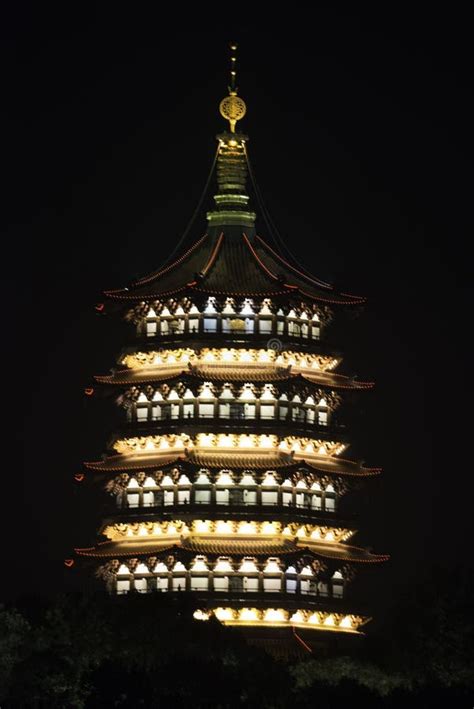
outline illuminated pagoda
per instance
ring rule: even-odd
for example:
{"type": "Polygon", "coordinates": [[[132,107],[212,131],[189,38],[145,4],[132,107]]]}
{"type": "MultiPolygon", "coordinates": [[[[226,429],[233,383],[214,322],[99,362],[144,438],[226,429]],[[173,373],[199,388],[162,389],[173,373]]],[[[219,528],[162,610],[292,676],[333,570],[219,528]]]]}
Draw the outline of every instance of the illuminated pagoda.
{"type": "Polygon", "coordinates": [[[365,299],[345,293],[307,273],[268,236],[260,237],[248,192],[252,177],[247,155],[247,137],[235,129],[247,110],[235,87],[235,50],[232,46],[230,94],[220,103],[220,112],[230,126],[219,135],[214,169],[218,187],[201,237],[187,237],[167,264],[125,288],[106,292],[111,308],[137,330],[135,339],[122,352],[111,375],[95,377],[102,388],[112,392],[123,412],[123,424],[102,460],[85,464],[89,477],[99,481],[108,495],[110,509],[100,531],[103,537],[94,547],[76,549],[77,556],[88,557],[108,590],[114,594],[165,593],[171,598],[184,593],[193,601],[196,620],[215,616],[221,623],[248,628],[282,628],[314,637],[315,630],[357,634],[369,618],[345,597],[355,573],[386,559],[352,543],[356,530],[351,515],[339,512],[342,496],[381,471],[346,456],[346,427],[341,423],[346,399],[358,390],[370,389],[373,384],[339,373],[341,358],[327,335],[341,314],[362,304],[365,299]]]}

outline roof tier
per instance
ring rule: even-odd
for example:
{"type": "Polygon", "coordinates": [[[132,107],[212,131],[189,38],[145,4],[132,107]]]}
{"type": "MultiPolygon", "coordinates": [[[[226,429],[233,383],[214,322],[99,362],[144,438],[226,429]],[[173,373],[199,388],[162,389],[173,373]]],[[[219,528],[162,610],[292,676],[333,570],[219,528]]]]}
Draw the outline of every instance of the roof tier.
{"type": "Polygon", "coordinates": [[[174,379],[184,374],[197,380],[215,381],[256,382],[274,382],[290,380],[294,382],[308,383],[332,389],[357,390],[369,389],[373,387],[373,382],[362,382],[346,376],[332,372],[326,372],[314,370],[310,372],[292,370],[291,366],[285,368],[274,364],[265,365],[261,364],[253,365],[241,363],[219,364],[200,363],[196,365],[190,363],[181,365],[170,365],[144,368],[140,369],[125,369],[119,370],[110,375],[100,376],[95,377],[96,381],[103,384],[124,386],[156,383],[174,379]]]}
{"type": "Polygon", "coordinates": [[[230,297],[263,297],[295,296],[329,305],[355,305],[365,302],[365,298],[335,291],[333,287],[303,273],[287,261],[258,236],[252,236],[236,226],[223,226],[219,234],[211,230],[195,242],[169,265],[140,279],[127,288],[105,291],[106,295],[115,300],[128,302],[147,301],[181,295],[225,296],[230,297]]]}
{"type": "Polygon", "coordinates": [[[204,467],[240,468],[245,469],[275,469],[291,467],[297,464],[311,468],[325,474],[356,476],[370,476],[380,473],[380,468],[366,468],[358,462],[338,457],[346,445],[335,442],[294,437],[280,438],[276,435],[220,434],[201,434],[191,437],[186,434],[146,436],[116,441],[114,445],[119,454],[109,456],[103,461],[86,462],[85,466],[92,470],[104,472],[120,472],[151,469],[182,461],[204,467]]]}
{"type": "Polygon", "coordinates": [[[293,554],[299,552],[307,552],[317,557],[343,562],[364,563],[378,563],[388,560],[388,555],[377,555],[359,547],[343,544],[308,543],[307,540],[301,541],[297,539],[276,541],[271,540],[227,540],[223,538],[212,540],[194,538],[172,541],[164,539],[143,537],[138,539],[126,539],[118,541],[110,541],[99,543],[96,547],[84,548],[76,548],[75,552],[81,556],[108,558],[118,558],[154,554],[168,551],[181,549],[203,554],[229,554],[256,555],[293,554]]]}

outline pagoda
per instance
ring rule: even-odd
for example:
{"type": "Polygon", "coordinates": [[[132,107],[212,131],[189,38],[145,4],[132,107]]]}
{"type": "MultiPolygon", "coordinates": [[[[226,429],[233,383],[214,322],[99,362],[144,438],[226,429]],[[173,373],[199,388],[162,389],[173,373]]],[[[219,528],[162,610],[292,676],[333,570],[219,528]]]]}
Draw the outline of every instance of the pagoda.
{"type": "Polygon", "coordinates": [[[271,234],[261,236],[249,196],[252,177],[248,156],[248,137],[236,129],[247,110],[237,91],[235,44],[232,48],[230,94],[221,101],[220,112],[230,125],[218,136],[214,169],[217,187],[213,206],[199,237],[186,237],[172,260],[123,289],[105,291],[112,314],[124,318],[135,332],[133,341],[123,349],[111,374],[96,377],[99,387],[111,391],[122,411],[123,423],[102,460],[84,463],[88,474],[101,485],[109,505],[96,546],[76,549],[77,556],[89,558],[97,576],[112,594],[166,594],[170,599],[183,594],[192,601],[196,620],[215,616],[221,623],[254,630],[282,628],[311,637],[323,633],[358,634],[370,617],[351,604],[349,586],[356,573],[388,558],[353,544],[356,531],[353,515],[339,511],[343,496],[380,471],[346,455],[348,440],[343,414],[346,399],[373,386],[340,372],[341,355],[331,343],[330,330],[344,312],[362,305],[364,298],[342,292],[305,271],[271,234]]]}

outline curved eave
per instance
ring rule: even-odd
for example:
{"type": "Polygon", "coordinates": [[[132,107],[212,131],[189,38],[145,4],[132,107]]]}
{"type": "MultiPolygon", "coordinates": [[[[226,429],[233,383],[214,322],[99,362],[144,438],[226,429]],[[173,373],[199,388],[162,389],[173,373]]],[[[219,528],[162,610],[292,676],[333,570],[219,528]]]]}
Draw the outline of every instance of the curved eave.
{"type": "Polygon", "coordinates": [[[289,264],[258,237],[252,243],[244,232],[238,238],[227,236],[224,230],[213,244],[207,234],[196,242],[180,257],[164,268],[137,281],[128,288],[104,291],[105,295],[111,299],[131,302],[170,297],[186,291],[190,295],[264,298],[297,295],[302,298],[330,305],[359,305],[365,302],[365,298],[349,294],[335,292],[332,286],[305,274],[289,264]]]}
{"type": "Polygon", "coordinates": [[[139,300],[154,296],[156,290],[156,295],[171,295],[185,289],[187,283],[195,282],[195,276],[206,264],[212,251],[212,246],[206,233],[180,256],[168,265],[137,280],[127,288],[108,290],[104,291],[105,295],[111,299],[128,301],[129,300],[139,300]],[[154,288],[159,283],[161,287],[154,288]]]}
{"type": "Polygon", "coordinates": [[[253,453],[209,451],[198,451],[194,450],[171,454],[165,451],[147,455],[113,455],[102,461],[84,462],[86,468],[99,472],[123,472],[152,469],[179,462],[184,462],[210,468],[222,468],[220,467],[259,469],[276,469],[298,466],[306,466],[324,474],[340,475],[358,477],[368,477],[380,474],[381,468],[364,468],[357,462],[336,457],[325,456],[313,457],[312,461],[307,458],[289,454],[253,453]]]}
{"type": "Polygon", "coordinates": [[[292,283],[292,287],[296,287],[302,292],[311,297],[324,298],[322,294],[308,290],[313,288],[322,289],[327,295],[331,302],[348,305],[352,304],[354,305],[366,303],[366,297],[345,293],[339,293],[334,290],[334,286],[303,271],[284,258],[279,254],[258,235],[255,238],[255,254],[261,261],[266,263],[266,267],[274,272],[281,272],[282,270],[288,274],[288,281],[292,283]]]}
{"type": "Polygon", "coordinates": [[[371,564],[384,562],[389,559],[389,555],[377,555],[359,547],[342,544],[328,544],[295,540],[227,540],[223,539],[209,540],[195,538],[167,540],[142,538],[140,541],[127,539],[118,541],[108,541],[99,543],[96,547],[82,548],[75,548],[74,552],[80,556],[104,558],[138,556],[149,554],[162,553],[171,549],[212,554],[233,554],[252,555],[309,553],[320,558],[351,563],[371,564]]]}
{"type": "Polygon", "coordinates": [[[200,380],[246,382],[248,381],[261,382],[272,382],[290,380],[294,382],[309,383],[328,388],[344,390],[368,390],[373,388],[374,383],[358,381],[346,376],[330,372],[322,372],[308,373],[302,372],[292,373],[291,368],[275,367],[242,367],[202,365],[191,365],[189,366],[165,367],[161,366],[156,368],[146,367],[139,369],[125,369],[117,371],[113,374],[104,376],[98,375],[94,377],[96,381],[103,384],[132,386],[139,384],[151,384],[173,379],[182,375],[200,380]]]}

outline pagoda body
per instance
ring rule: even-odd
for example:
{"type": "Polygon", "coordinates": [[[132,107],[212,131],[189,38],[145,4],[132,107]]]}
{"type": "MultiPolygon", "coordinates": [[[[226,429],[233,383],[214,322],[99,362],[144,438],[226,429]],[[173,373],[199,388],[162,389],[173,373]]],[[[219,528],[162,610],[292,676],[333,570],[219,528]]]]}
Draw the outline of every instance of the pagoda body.
{"type": "Polygon", "coordinates": [[[114,312],[125,318],[136,332],[135,341],[123,350],[111,375],[96,377],[102,388],[113,388],[123,413],[123,429],[115,435],[103,460],[85,463],[89,476],[98,479],[112,501],[97,546],[75,550],[95,563],[97,575],[113,594],[159,593],[174,597],[185,592],[195,603],[195,618],[204,620],[213,615],[226,624],[254,628],[286,628],[296,631],[358,633],[368,617],[351,606],[347,588],[357,570],[385,559],[351,543],[357,529],[339,510],[341,497],[355,485],[380,472],[346,456],[348,441],[337,411],[352,392],[373,386],[339,373],[341,358],[325,336],[341,312],[361,304],[364,298],[337,292],[332,286],[308,274],[255,229],[256,215],[249,207],[247,141],[231,121],[231,131],[219,134],[216,163],[217,189],[203,236],[184,244],[174,260],[124,289],[105,292],[114,312]]]}

